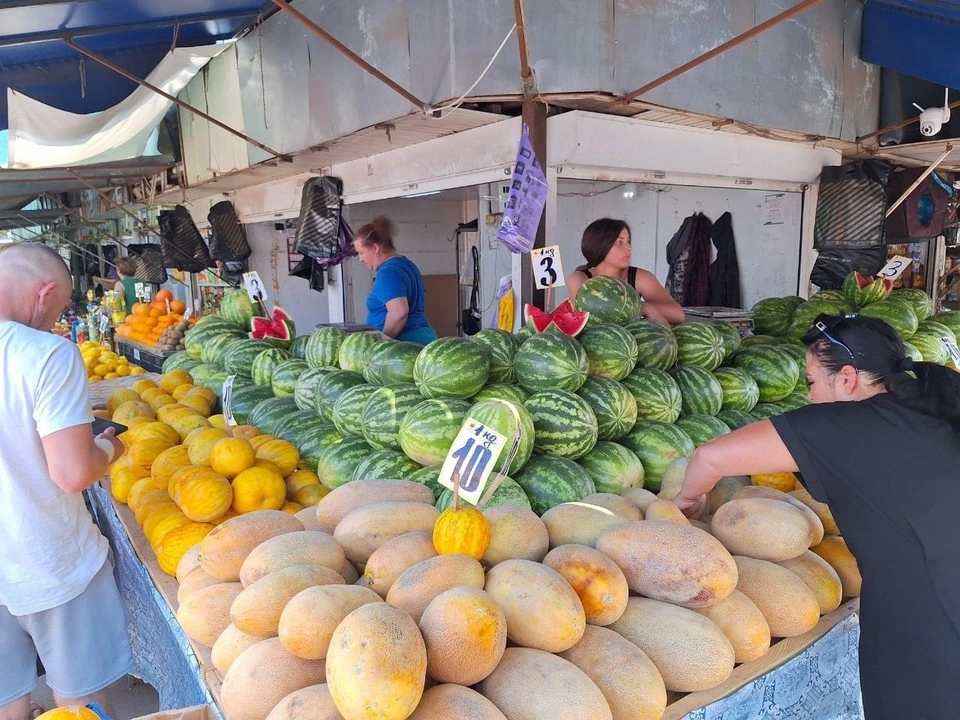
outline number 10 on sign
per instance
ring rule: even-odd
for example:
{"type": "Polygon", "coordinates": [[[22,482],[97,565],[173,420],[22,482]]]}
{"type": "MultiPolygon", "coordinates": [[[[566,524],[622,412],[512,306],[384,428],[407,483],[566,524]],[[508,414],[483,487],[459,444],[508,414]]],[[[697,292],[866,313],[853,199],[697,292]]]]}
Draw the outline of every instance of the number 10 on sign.
{"type": "Polygon", "coordinates": [[[488,482],[489,477],[505,445],[505,437],[486,425],[468,417],[454,441],[442,467],[438,482],[442,486],[454,491],[454,483],[458,478],[460,484],[459,497],[469,503],[476,506],[488,482]]]}

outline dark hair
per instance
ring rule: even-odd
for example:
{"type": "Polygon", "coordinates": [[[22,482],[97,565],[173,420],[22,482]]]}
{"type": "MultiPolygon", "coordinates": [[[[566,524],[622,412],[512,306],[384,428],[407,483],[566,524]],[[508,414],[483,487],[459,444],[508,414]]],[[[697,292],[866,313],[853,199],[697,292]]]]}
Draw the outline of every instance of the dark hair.
{"type": "Polygon", "coordinates": [[[947,367],[927,362],[915,362],[906,355],[904,344],[891,326],[879,319],[859,316],[842,316],[820,315],[811,329],[803,338],[808,350],[831,376],[849,364],[872,379],[871,384],[881,384],[899,404],[912,410],[960,425],[960,373],[947,367]]]}
{"type": "Polygon", "coordinates": [[[359,240],[363,247],[368,247],[375,244],[380,246],[381,249],[387,252],[391,252],[395,251],[394,239],[393,237],[395,229],[394,222],[382,214],[374,217],[372,221],[362,226],[356,234],[356,239],[359,240]]]}
{"type": "Polygon", "coordinates": [[[608,218],[600,218],[589,224],[583,232],[581,243],[581,251],[587,264],[576,269],[581,270],[595,267],[602,262],[615,243],[621,232],[625,229],[630,233],[630,226],[623,220],[608,218]]]}
{"type": "Polygon", "coordinates": [[[116,262],[116,267],[119,273],[121,273],[126,276],[131,277],[135,275],[137,270],[136,262],[129,257],[119,257],[116,262]]]}

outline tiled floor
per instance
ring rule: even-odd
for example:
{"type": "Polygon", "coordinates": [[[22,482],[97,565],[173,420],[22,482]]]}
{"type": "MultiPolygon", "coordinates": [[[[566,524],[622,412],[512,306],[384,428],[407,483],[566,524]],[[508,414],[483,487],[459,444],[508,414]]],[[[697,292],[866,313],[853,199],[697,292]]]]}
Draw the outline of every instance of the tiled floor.
{"type": "MultiPolygon", "coordinates": [[[[111,720],[129,720],[157,712],[159,706],[157,692],[150,686],[129,676],[125,682],[121,682],[111,686],[108,691],[109,700],[112,706],[111,720]]],[[[41,676],[40,683],[33,693],[33,701],[46,710],[52,709],[55,705],[52,692],[44,682],[45,678],[41,676]]]]}

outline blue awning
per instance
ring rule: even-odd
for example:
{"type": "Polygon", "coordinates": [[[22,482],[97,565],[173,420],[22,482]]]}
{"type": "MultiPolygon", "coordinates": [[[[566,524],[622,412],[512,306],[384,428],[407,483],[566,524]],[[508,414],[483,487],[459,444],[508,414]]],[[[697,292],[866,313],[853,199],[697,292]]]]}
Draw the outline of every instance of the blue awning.
{"type": "Polygon", "coordinates": [[[957,58],[960,47],[960,0],[866,0],[864,7],[861,56],[864,61],[951,88],[960,89],[960,63],[957,58]]]}
{"type": "Polygon", "coordinates": [[[267,14],[276,8],[269,0],[77,0],[70,2],[55,0],[0,0],[0,130],[7,127],[7,87],[55,107],[77,113],[97,112],[112,106],[131,93],[136,85],[90,59],[84,59],[62,42],[62,37],[72,35],[77,43],[98,53],[140,77],[145,77],[174,44],[179,47],[206,45],[235,37],[254,24],[260,14],[267,14]]]}

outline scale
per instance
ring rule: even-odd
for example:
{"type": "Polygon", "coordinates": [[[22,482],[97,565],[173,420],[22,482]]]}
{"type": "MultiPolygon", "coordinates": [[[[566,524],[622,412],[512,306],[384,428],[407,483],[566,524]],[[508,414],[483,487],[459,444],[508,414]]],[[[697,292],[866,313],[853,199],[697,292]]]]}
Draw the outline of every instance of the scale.
{"type": "Polygon", "coordinates": [[[751,312],[742,309],[712,306],[702,306],[700,307],[684,307],[683,309],[689,321],[719,320],[730,324],[737,328],[742,337],[752,333],[754,326],[751,312]]]}

